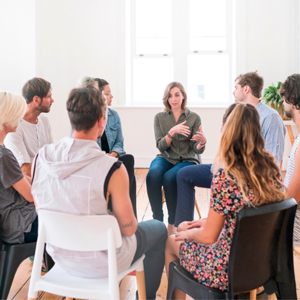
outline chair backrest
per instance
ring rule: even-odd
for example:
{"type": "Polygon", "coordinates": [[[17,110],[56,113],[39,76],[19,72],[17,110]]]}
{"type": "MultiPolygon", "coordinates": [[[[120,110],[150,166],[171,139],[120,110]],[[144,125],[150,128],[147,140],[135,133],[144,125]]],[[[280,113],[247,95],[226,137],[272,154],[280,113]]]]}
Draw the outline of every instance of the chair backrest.
{"type": "Polygon", "coordinates": [[[239,213],[230,254],[229,263],[229,292],[232,296],[238,293],[254,289],[263,285],[273,279],[278,280],[278,277],[284,277],[286,281],[293,280],[295,274],[290,274],[294,267],[287,264],[293,264],[293,226],[297,202],[291,198],[284,201],[266,205],[255,208],[248,208],[244,209],[239,213]]]}
{"type": "Polygon", "coordinates": [[[115,217],[108,215],[93,215],[89,216],[85,215],[73,215],[44,210],[39,210],[38,214],[39,220],[39,227],[38,238],[41,242],[50,244],[64,249],[78,251],[94,251],[107,250],[110,237],[109,231],[114,238],[115,248],[121,247],[122,241],[119,225],[115,217]]]}

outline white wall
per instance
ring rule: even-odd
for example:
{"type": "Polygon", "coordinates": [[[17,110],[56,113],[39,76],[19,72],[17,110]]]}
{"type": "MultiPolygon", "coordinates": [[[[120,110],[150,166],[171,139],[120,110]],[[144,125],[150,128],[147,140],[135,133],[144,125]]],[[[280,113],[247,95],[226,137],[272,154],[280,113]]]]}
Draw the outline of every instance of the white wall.
{"type": "MultiPolygon", "coordinates": [[[[123,107],[126,93],[125,88],[125,0],[25,0],[0,1],[0,35],[2,43],[0,49],[0,89],[20,92],[24,83],[33,76],[41,76],[52,83],[54,102],[49,115],[55,141],[69,134],[69,123],[65,108],[65,104],[68,94],[82,75],[92,75],[104,78],[110,82],[114,97],[113,106],[119,113],[122,120],[126,151],[135,155],[137,167],[148,167],[151,161],[157,153],[155,146],[153,127],[153,116],[163,108],[149,108],[123,107]]],[[[237,64],[238,68],[237,73],[258,70],[265,79],[265,86],[283,80],[289,75],[299,71],[298,22],[298,0],[237,0],[238,13],[237,24],[237,56],[243,59],[237,64]]],[[[221,121],[225,108],[198,108],[193,110],[199,113],[208,142],[206,150],[202,156],[204,162],[211,163],[219,145],[221,121]]],[[[284,163],[284,167],[291,147],[287,140],[284,163]]]]}
{"type": "Polygon", "coordinates": [[[35,19],[35,0],[2,0],[0,3],[0,90],[21,93],[22,87],[27,80],[35,75],[36,67],[36,60],[35,56],[36,52],[35,37],[35,30],[36,26],[35,19]]]}

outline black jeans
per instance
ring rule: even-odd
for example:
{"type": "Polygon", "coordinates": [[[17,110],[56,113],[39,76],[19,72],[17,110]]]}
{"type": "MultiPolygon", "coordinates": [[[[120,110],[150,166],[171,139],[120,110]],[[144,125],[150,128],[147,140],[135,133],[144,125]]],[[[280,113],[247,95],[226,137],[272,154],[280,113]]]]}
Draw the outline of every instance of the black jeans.
{"type": "Polygon", "coordinates": [[[136,203],[136,179],[134,173],[134,157],[130,154],[126,154],[119,157],[118,158],[124,165],[128,173],[129,177],[129,187],[130,197],[133,208],[134,213],[136,218],[137,218],[136,203]]]}
{"type": "Polygon", "coordinates": [[[24,233],[24,237],[25,243],[29,243],[37,241],[38,231],[38,215],[32,224],[32,227],[30,232],[26,233],[24,233]]]}

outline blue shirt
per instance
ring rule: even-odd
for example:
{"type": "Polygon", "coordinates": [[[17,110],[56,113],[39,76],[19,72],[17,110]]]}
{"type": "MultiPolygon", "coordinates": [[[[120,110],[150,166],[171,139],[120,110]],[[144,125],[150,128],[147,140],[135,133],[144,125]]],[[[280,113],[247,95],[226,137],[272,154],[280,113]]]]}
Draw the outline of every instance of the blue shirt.
{"type": "Polygon", "coordinates": [[[255,107],[259,113],[260,119],[261,130],[265,143],[265,149],[270,152],[274,155],[277,161],[279,166],[283,158],[284,148],[284,139],[286,132],[286,128],[281,117],[276,110],[268,106],[260,101],[255,107]]]}
{"type": "MultiPolygon", "coordinates": [[[[119,156],[126,154],[123,144],[124,140],[122,132],[121,122],[118,113],[114,110],[112,108],[108,107],[108,114],[107,123],[105,128],[105,132],[107,137],[107,141],[109,146],[110,152],[114,152],[118,153],[119,156]]],[[[98,146],[102,149],[101,146],[101,137],[97,139],[98,146]]]]}

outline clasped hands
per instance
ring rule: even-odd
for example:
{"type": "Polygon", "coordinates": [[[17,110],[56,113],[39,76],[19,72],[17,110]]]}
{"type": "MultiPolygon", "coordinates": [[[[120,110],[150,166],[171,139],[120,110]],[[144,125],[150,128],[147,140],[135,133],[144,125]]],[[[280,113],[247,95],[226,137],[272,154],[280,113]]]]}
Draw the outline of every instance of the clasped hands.
{"type": "MultiPolygon", "coordinates": [[[[184,124],[186,124],[186,121],[183,122],[175,126],[170,129],[169,133],[173,138],[177,132],[177,134],[179,134],[183,135],[187,137],[190,135],[190,128],[184,124]]],[[[199,144],[202,149],[201,145],[202,146],[206,144],[206,139],[204,134],[202,130],[202,125],[199,126],[199,131],[198,131],[194,134],[190,140],[198,142],[197,149],[199,144]]]]}
{"type": "Polygon", "coordinates": [[[194,240],[196,235],[199,228],[203,227],[206,221],[205,219],[199,219],[201,220],[197,220],[188,222],[183,222],[181,225],[183,224],[181,231],[177,232],[175,235],[175,241],[184,241],[185,239],[188,240],[194,240]]]}

